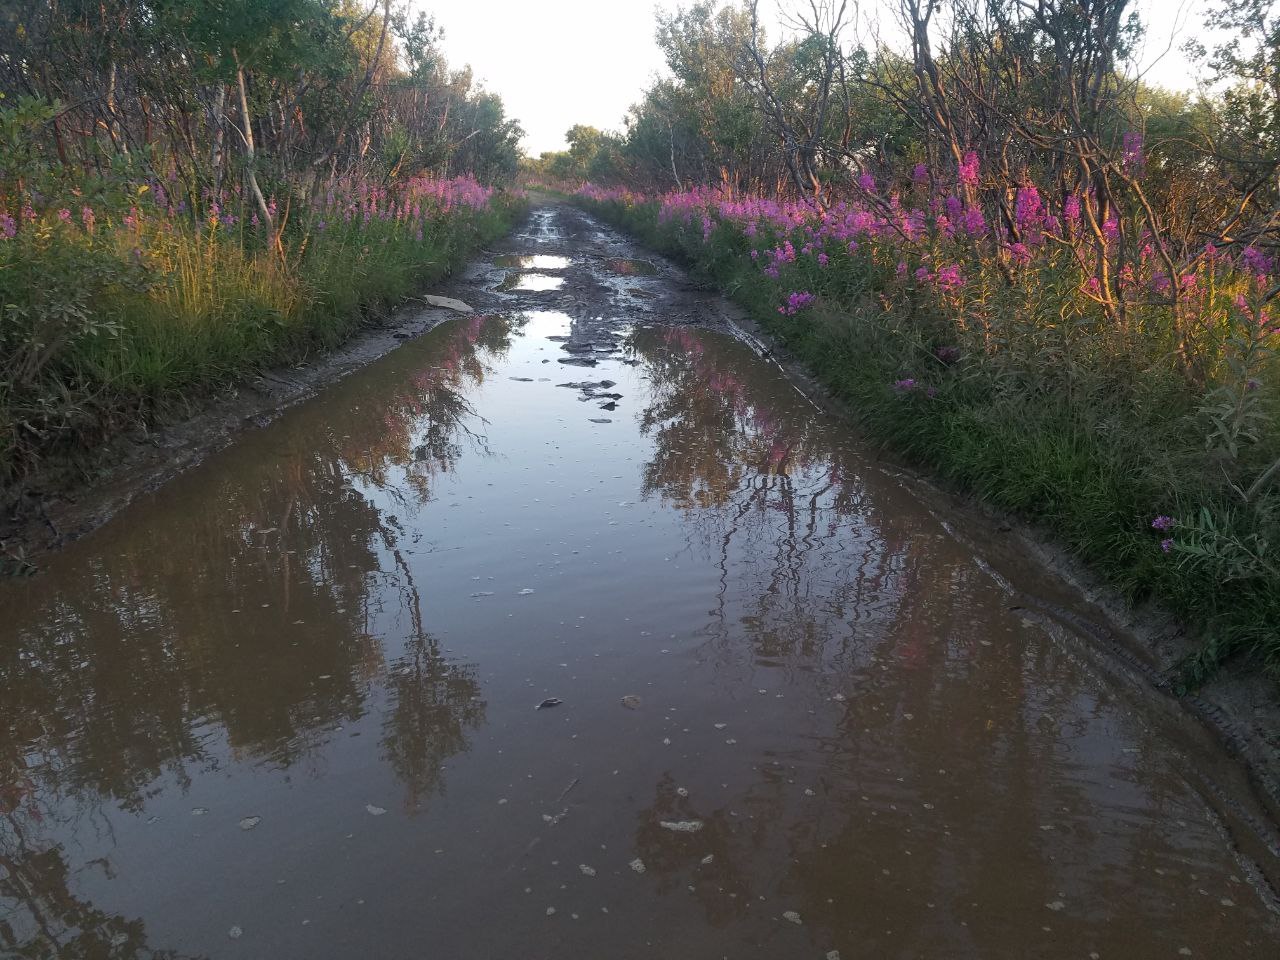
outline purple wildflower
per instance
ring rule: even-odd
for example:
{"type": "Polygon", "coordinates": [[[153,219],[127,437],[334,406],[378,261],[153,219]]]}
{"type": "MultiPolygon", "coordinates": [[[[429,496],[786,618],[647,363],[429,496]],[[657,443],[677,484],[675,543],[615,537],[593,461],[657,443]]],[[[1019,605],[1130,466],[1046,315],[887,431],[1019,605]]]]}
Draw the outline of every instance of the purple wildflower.
{"type": "Polygon", "coordinates": [[[1172,517],[1165,515],[1160,515],[1153,520],[1151,525],[1153,529],[1160,531],[1168,531],[1174,526],[1175,522],[1172,517]]]}

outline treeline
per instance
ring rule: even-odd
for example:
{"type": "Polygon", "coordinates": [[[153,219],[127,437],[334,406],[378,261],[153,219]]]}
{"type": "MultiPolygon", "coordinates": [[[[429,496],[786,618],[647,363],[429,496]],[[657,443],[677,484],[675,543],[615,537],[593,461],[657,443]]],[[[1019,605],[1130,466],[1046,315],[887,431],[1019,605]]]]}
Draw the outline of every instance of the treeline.
{"type": "Polygon", "coordinates": [[[843,0],[812,0],[794,13],[791,38],[768,45],[753,1],[718,9],[706,3],[660,17],[658,34],[672,73],[649,89],[619,136],[576,127],[575,151],[541,161],[548,172],[600,180],[579,190],[583,201],[719,281],[853,403],[874,435],[987,498],[1046,525],[1130,597],[1157,596],[1205,633],[1204,647],[1183,665],[1182,682],[1197,681],[1232,653],[1255,651],[1280,676],[1280,282],[1280,15],[1268,1],[1218,4],[1207,16],[1225,39],[1215,50],[1189,49],[1218,85],[1194,97],[1147,87],[1131,66],[1147,36],[1125,0],[893,0],[895,45],[868,36],[843,0]]]}
{"type": "Polygon", "coordinates": [[[839,0],[790,4],[788,38],[770,43],[756,1],[727,5],[706,2],[658,15],[657,38],[671,75],[654,83],[627,115],[621,134],[576,127],[569,134],[573,149],[532,162],[536,174],[651,191],[710,185],[739,193],[812,198],[820,204],[859,195],[856,178],[863,171],[908,183],[918,163],[935,176],[975,154],[987,184],[1011,191],[1022,181],[1062,193],[1087,188],[1098,197],[1099,226],[1118,202],[1113,195],[1137,190],[1157,215],[1156,229],[1182,246],[1206,240],[1276,242],[1280,130],[1280,10],[1271,2],[1219,3],[1206,17],[1226,40],[1212,51],[1191,42],[1165,56],[1187,55],[1213,82],[1212,93],[1171,92],[1145,83],[1133,63],[1138,54],[1168,38],[1142,25],[1128,0],[897,0],[880,6],[884,23],[858,21],[854,4],[839,0]],[[1140,153],[1149,177],[1135,184],[1133,161],[1140,153]]]}
{"type": "Polygon", "coordinates": [[[451,69],[442,51],[440,31],[425,13],[414,17],[386,0],[204,0],[12,0],[0,10],[0,91],[7,114],[4,191],[10,197],[22,186],[14,180],[34,163],[55,164],[100,175],[126,168],[217,187],[244,180],[265,193],[273,182],[296,176],[318,181],[355,174],[386,181],[407,173],[448,177],[467,172],[487,184],[514,176],[521,128],[505,114],[500,97],[475,86],[470,69],[451,69]]]}
{"type": "Polygon", "coordinates": [[[518,170],[520,129],[497,96],[475,85],[470,69],[450,69],[434,21],[385,0],[14,0],[0,6],[0,506],[31,506],[23,498],[36,474],[48,490],[102,440],[270,364],[295,361],[342,341],[364,321],[446,273],[473,249],[508,228],[522,198],[501,189],[518,170]]]}

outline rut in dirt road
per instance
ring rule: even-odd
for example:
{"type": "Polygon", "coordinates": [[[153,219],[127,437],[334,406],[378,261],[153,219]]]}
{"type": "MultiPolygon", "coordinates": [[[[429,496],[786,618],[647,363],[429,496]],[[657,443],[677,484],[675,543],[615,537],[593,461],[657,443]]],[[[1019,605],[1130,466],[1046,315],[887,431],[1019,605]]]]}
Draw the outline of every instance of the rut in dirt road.
{"type": "Polygon", "coordinates": [[[205,461],[56,556],[39,578],[0,585],[7,637],[0,649],[0,952],[53,957],[343,957],[888,958],[1271,958],[1279,934],[1272,832],[1239,771],[1198,728],[1155,707],[1110,672],[1087,628],[1098,613],[1012,543],[876,461],[844,422],[820,409],[737,329],[730,305],[576,209],[551,202],[442,291],[477,310],[405,316],[403,345],[205,461]]]}

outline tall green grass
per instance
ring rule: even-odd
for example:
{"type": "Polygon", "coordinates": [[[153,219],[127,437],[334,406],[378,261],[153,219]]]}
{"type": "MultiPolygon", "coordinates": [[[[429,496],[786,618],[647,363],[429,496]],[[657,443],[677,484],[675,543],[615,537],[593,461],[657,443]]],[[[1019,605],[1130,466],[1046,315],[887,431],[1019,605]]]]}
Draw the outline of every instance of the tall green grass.
{"type": "Polygon", "coordinates": [[[293,363],[342,343],[363,325],[448,274],[478,248],[506,232],[525,208],[523,197],[482,193],[465,203],[427,199],[409,209],[410,200],[356,196],[345,209],[338,200],[294,220],[275,247],[268,231],[222,212],[196,217],[135,207],[29,212],[20,228],[0,241],[0,487],[14,493],[45,465],[76,466],[94,446],[118,430],[175,409],[189,407],[211,392],[271,365],[293,363]]]}

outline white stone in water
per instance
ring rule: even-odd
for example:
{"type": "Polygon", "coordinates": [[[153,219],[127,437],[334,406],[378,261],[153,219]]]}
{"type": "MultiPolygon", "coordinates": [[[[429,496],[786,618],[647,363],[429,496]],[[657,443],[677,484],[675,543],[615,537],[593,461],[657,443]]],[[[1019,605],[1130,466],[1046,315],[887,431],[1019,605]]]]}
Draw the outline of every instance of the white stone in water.
{"type": "Polygon", "coordinates": [[[427,295],[422,298],[428,305],[442,308],[464,313],[473,313],[474,309],[466,303],[456,299],[435,295],[427,295]]]}
{"type": "Polygon", "coordinates": [[[638,857],[629,863],[630,868],[635,872],[642,875],[646,870],[646,866],[641,858],[638,857]]]}
{"type": "Polygon", "coordinates": [[[1066,904],[1061,900],[1055,900],[1044,904],[1047,908],[1053,911],[1060,911],[1065,908],[1066,904]]]}
{"type": "Polygon", "coordinates": [[[579,869],[582,874],[589,877],[594,877],[596,874],[596,870],[588,865],[584,864],[580,864],[579,869]]]}
{"type": "Polygon", "coordinates": [[[800,915],[794,910],[784,911],[782,915],[783,919],[798,925],[802,923],[800,915]]]}
{"type": "Polygon", "coordinates": [[[702,820],[686,820],[684,821],[660,821],[660,826],[665,829],[675,832],[691,833],[700,831],[704,825],[702,820]]]}
{"type": "Polygon", "coordinates": [[[228,932],[229,938],[234,939],[242,938],[243,932],[242,928],[237,925],[231,927],[228,932]]]}
{"type": "Polygon", "coordinates": [[[367,804],[365,808],[368,813],[373,816],[379,816],[383,815],[388,811],[384,808],[371,804],[367,804]]]}
{"type": "Polygon", "coordinates": [[[535,592],[532,588],[521,588],[517,593],[517,595],[529,595],[535,592]]]}
{"type": "Polygon", "coordinates": [[[253,829],[260,823],[262,818],[259,816],[251,816],[240,819],[239,824],[240,828],[245,831],[253,829]]]}

